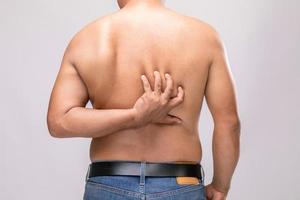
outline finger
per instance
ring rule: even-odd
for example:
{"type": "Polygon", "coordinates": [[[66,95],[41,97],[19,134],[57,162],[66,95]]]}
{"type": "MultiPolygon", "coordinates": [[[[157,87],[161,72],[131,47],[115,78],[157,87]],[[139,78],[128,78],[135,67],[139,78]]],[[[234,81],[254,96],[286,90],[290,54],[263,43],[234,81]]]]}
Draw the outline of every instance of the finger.
{"type": "Polygon", "coordinates": [[[177,96],[169,101],[169,107],[171,108],[175,107],[181,103],[182,103],[182,102],[184,99],[184,92],[182,88],[182,87],[179,86],[178,88],[178,92],[177,96]]]}
{"type": "Polygon", "coordinates": [[[168,100],[169,100],[173,91],[173,81],[171,76],[169,76],[171,75],[167,73],[165,74],[166,80],[166,87],[164,91],[163,96],[168,100]]]}
{"type": "Polygon", "coordinates": [[[155,93],[160,95],[161,93],[161,77],[159,72],[158,71],[154,71],[155,81],[154,87],[154,91],[155,93]]]}
{"type": "Polygon", "coordinates": [[[146,76],[145,75],[141,75],[142,83],[143,83],[143,87],[145,92],[148,93],[152,92],[152,90],[149,82],[146,76]]]}

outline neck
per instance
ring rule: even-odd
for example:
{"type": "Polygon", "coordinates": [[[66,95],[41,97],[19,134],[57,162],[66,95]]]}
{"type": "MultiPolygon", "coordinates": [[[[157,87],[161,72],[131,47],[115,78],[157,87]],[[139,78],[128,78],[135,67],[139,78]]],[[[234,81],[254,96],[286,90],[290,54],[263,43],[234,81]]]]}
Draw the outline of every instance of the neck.
{"type": "Polygon", "coordinates": [[[163,0],[128,0],[128,3],[123,7],[125,8],[126,6],[126,8],[138,6],[143,6],[152,7],[163,6],[163,0]]]}

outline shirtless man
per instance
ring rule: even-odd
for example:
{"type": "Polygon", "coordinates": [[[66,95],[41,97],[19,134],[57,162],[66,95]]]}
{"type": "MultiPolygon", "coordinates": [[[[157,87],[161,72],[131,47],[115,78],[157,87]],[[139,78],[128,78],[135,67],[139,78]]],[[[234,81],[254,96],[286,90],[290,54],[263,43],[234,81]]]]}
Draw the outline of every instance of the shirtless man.
{"type": "Polygon", "coordinates": [[[58,138],[79,137],[92,138],[90,149],[90,161],[107,160],[125,160],[157,162],[181,162],[200,163],[202,156],[201,146],[198,129],[199,117],[204,96],[214,120],[213,145],[214,172],[212,183],[205,186],[205,195],[208,200],[224,200],[229,190],[232,176],[238,161],[239,151],[240,121],[238,116],[233,77],[231,73],[224,46],[217,33],[211,26],[197,19],[179,14],[165,7],[162,0],[118,0],[121,10],[93,21],[80,30],[72,39],[66,49],[59,72],[52,91],[48,109],[47,120],[48,128],[51,135],[58,138]],[[84,108],[90,99],[93,108],[84,108]]]}

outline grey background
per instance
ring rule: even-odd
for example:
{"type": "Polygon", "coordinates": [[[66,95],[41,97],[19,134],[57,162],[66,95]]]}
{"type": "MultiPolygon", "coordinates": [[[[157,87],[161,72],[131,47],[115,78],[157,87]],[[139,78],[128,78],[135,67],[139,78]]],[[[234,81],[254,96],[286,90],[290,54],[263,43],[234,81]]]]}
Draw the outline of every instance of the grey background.
{"type": "MultiPolygon", "coordinates": [[[[300,137],[299,110],[300,95],[298,86],[300,85],[299,52],[300,41],[299,10],[300,3],[296,0],[288,0],[216,1],[168,0],[167,6],[181,13],[197,17],[213,25],[220,33],[227,47],[229,59],[236,84],[242,127],[240,160],[232,181],[232,187],[227,199],[238,200],[277,200],[281,199],[292,200],[300,199],[299,186],[300,153],[299,142],[300,137]]],[[[64,49],[73,35],[83,26],[98,17],[117,10],[116,1],[103,1],[29,0],[25,1],[9,0],[0,0],[0,54],[1,58],[0,79],[1,98],[0,131],[0,199],[14,200],[21,199],[25,200],[40,199],[46,200],[59,199],[82,199],[86,169],[89,162],[88,151],[89,139],[78,138],[68,139],[55,139],[48,134],[46,123],[46,115],[50,92],[59,68],[64,49]]],[[[209,184],[212,174],[211,139],[212,131],[212,120],[205,104],[199,125],[201,133],[204,155],[202,163],[206,172],[205,182],[209,184]]]]}

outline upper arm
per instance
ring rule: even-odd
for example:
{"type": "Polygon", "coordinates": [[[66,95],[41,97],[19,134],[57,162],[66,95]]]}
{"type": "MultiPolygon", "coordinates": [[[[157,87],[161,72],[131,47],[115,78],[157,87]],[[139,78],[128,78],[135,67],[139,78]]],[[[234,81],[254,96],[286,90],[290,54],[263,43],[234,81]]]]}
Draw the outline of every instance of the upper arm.
{"type": "Polygon", "coordinates": [[[71,109],[75,107],[85,107],[89,99],[88,91],[75,66],[72,61],[72,55],[73,47],[69,44],[62,60],[60,68],[58,73],[51,93],[48,110],[47,119],[48,126],[49,130],[53,129],[62,116],[66,113],[71,109]]]}
{"type": "Polygon", "coordinates": [[[209,70],[208,78],[205,91],[205,98],[209,109],[212,115],[213,119],[215,123],[223,122],[227,124],[228,123],[237,123],[239,119],[238,120],[237,106],[234,82],[229,63],[226,53],[226,50],[224,45],[220,38],[217,35],[213,47],[213,58],[212,63],[209,70]]]}

